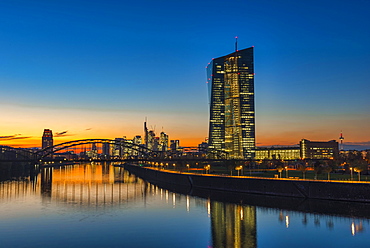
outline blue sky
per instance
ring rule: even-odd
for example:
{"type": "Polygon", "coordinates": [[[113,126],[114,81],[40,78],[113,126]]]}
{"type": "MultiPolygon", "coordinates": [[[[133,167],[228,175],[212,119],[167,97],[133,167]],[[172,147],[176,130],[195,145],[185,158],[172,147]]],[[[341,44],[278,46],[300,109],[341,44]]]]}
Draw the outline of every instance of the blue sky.
{"type": "Polygon", "coordinates": [[[195,145],[203,141],[208,134],[208,101],[205,66],[214,57],[219,57],[233,52],[236,35],[240,49],[255,46],[255,72],[257,145],[296,145],[300,139],[323,140],[338,139],[341,129],[348,144],[370,146],[369,82],[370,74],[370,2],[365,0],[347,1],[251,1],[245,0],[215,1],[90,1],[2,0],[0,4],[0,80],[1,136],[34,137],[21,142],[38,142],[44,128],[49,128],[56,132],[68,131],[69,136],[59,140],[89,137],[111,138],[125,136],[129,138],[142,133],[142,123],[146,117],[158,134],[162,129],[170,135],[170,139],[182,139],[184,145],[195,145]]]}

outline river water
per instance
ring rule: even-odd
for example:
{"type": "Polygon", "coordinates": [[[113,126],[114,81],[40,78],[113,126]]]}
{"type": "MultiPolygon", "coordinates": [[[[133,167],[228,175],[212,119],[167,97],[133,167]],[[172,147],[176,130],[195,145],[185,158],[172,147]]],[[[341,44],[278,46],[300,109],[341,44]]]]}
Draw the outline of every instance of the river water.
{"type": "Polygon", "coordinates": [[[304,201],[300,199],[276,198],[264,196],[237,195],[228,193],[193,191],[187,193],[180,190],[172,191],[146,182],[130,174],[122,168],[107,164],[90,163],[72,165],[56,168],[36,169],[36,173],[28,173],[29,169],[1,171],[0,194],[0,247],[206,247],[370,247],[370,209],[367,204],[304,201]]]}

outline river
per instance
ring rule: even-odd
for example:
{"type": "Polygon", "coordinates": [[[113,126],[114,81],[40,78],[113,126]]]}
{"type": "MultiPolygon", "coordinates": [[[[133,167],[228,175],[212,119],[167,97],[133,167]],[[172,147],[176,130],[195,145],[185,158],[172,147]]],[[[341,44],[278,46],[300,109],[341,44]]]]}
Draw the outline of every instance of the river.
{"type": "Polygon", "coordinates": [[[130,174],[121,167],[116,167],[110,164],[86,163],[60,167],[38,168],[31,170],[27,167],[16,170],[1,171],[0,194],[0,247],[206,247],[369,247],[370,240],[369,231],[370,209],[366,204],[322,201],[305,201],[286,198],[275,198],[264,196],[235,195],[216,192],[194,192],[188,193],[173,189],[169,190],[148,183],[130,174]]]}

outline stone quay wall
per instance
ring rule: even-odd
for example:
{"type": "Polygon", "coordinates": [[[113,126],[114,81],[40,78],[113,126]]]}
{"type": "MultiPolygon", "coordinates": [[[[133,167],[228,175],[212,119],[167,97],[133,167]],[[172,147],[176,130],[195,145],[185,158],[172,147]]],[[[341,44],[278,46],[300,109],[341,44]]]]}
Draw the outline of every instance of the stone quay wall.
{"type": "Polygon", "coordinates": [[[165,183],[169,185],[207,189],[244,193],[262,194],[280,196],[305,198],[314,199],[339,200],[347,201],[370,202],[370,183],[314,180],[290,179],[280,179],[249,177],[224,176],[218,175],[196,174],[163,170],[159,170],[151,168],[125,164],[124,167],[130,172],[152,183],[165,183]]]}

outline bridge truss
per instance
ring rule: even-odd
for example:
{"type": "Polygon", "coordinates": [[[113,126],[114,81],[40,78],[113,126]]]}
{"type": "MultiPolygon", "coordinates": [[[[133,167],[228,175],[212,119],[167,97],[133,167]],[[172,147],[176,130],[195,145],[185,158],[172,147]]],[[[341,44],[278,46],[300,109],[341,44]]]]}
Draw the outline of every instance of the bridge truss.
{"type": "MultiPolygon", "coordinates": [[[[199,151],[199,154],[193,155],[190,153],[187,154],[181,151],[154,151],[141,144],[135,144],[126,140],[108,139],[83,139],[79,140],[75,140],[61,143],[39,150],[33,152],[31,149],[19,148],[15,148],[7,146],[0,146],[0,161],[9,160],[29,160],[38,161],[46,159],[51,159],[59,154],[63,151],[69,152],[76,149],[80,146],[89,145],[93,146],[99,144],[101,145],[98,150],[104,147],[110,151],[105,153],[102,151],[99,155],[107,158],[122,160],[126,159],[137,160],[143,160],[147,159],[150,160],[167,159],[165,160],[177,159],[181,157],[192,157],[211,159],[228,159],[228,155],[225,151],[211,150],[205,150],[199,151]],[[119,155],[112,155],[112,148],[120,151],[119,155]]],[[[84,148],[79,148],[80,152],[84,148]]],[[[91,150],[90,146],[89,150],[91,150]]]]}

